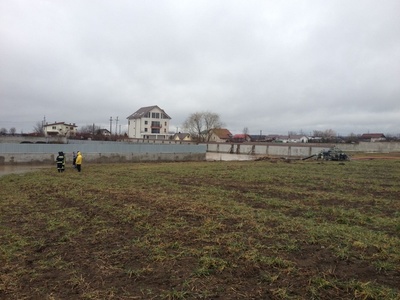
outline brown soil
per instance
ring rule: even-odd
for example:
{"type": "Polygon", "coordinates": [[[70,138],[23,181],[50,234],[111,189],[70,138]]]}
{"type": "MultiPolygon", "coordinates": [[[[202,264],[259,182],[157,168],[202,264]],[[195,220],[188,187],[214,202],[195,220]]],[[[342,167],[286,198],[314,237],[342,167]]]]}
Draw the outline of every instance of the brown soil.
{"type": "MultiPolygon", "coordinates": [[[[27,214],[39,213],[46,215],[54,214],[55,206],[66,211],[74,210],[81,213],[81,217],[74,222],[74,228],[81,229],[72,236],[66,236],[62,227],[49,233],[48,224],[39,218],[30,225],[24,215],[8,215],[2,219],[1,226],[9,228],[17,235],[34,237],[35,242],[30,242],[15,262],[2,262],[0,278],[0,298],[5,299],[310,299],[311,294],[305,287],[310,285],[310,278],[323,277],[345,282],[349,279],[380,284],[397,290],[400,279],[400,270],[381,272],[367,262],[356,257],[338,258],[332,249],[318,243],[301,242],[297,250],[278,253],[271,247],[263,247],[262,257],[279,257],[292,263],[285,267],[278,263],[268,265],[244,259],[246,253],[233,252],[230,245],[221,240],[194,240],[190,231],[206,224],[208,216],[195,210],[185,208],[181,203],[160,201],[142,194],[126,194],[110,189],[109,194],[113,208],[108,210],[103,206],[60,196],[60,192],[49,189],[46,197],[57,197],[56,203],[50,206],[40,200],[34,190],[27,190],[36,211],[29,210],[27,214]],[[210,275],[194,275],[199,263],[194,250],[208,248],[218,248],[217,253],[209,254],[232,263],[225,268],[210,267],[210,275]],[[160,226],[167,217],[181,220],[186,227],[173,229],[167,234],[163,233],[157,243],[148,239],[146,228],[160,226]],[[133,206],[149,212],[148,216],[124,220],[114,212],[133,206]],[[180,247],[165,247],[157,260],[155,253],[150,253],[153,246],[172,244],[178,242],[180,247]],[[12,281],[10,275],[15,265],[21,270],[17,281],[12,281]],[[147,241],[150,245],[148,249],[143,246],[147,241]],[[138,241],[142,241],[142,246],[138,246],[138,241]],[[285,296],[285,290],[291,291],[285,296]]],[[[232,234],[238,226],[248,237],[247,243],[260,243],[264,245],[275,245],[280,240],[272,239],[265,233],[257,232],[251,223],[233,217],[222,220],[217,234],[224,235],[232,234]]],[[[236,201],[254,209],[274,209],[266,204],[252,201],[242,195],[257,191],[260,187],[238,186],[209,179],[200,183],[209,186],[217,185],[235,193],[236,201]]],[[[317,299],[355,299],[355,292],[341,288],[327,286],[317,299]]],[[[183,187],[200,185],[194,178],[177,178],[176,183],[183,187]]],[[[302,241],[305,233],[300,230],[293,232],[282,228],[282,233],[287,233],[295,240],[302,241]]],[[[371,257],[380,252],[380,248],[368,247],[363,250],[365,256],[371,257]]],[[[327,206],[347,206],[346,201],[319,202],[327,206]]],[[[300,210],[294,211],[287,208],[287,216],[296,217],[304,213],[300,210]]],[[[288,194],[284,201],[297,201],[298,194],[288,194]]],[[[271,221],[268,226],[276,229],[281,225],[271,221]]],[[[277,190],[274,195],[270,190],[270,197],[283,197],[277,190]]],[[[83,193],[96,195],[97,191],[88,189],[83,193]]],[[[377,159],[358,156],[356,159],[377,159]]],[[[360,294],[360,299],[370,299],[360,294]]]]}

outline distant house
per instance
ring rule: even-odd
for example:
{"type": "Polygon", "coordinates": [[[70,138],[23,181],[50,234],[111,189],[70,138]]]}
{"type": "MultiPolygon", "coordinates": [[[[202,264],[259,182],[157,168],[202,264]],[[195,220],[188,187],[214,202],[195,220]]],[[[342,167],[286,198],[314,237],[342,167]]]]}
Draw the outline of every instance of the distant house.
{"type": "Polygon", "coordinates": [[[180,133],[175,133],[172,137],[171,139],[177,141],[191,141],[191,137],[189,133],[182,133],[178,132],[180,133]]]}
{"type": "Polygon", "coordinates": [[[247,142],[248,142],[252,141],[251,136],[247,134],[235,134],[234,136],[233,134],[232,140],[231,138],[232,142],[238,143],[247,142]]]}
{"type": "Polygon", "coordinates": [[[229,141],[232,137],[232,136],[231,132],[227,129],[221,128],[215,128],[217,129],[212,129],[209,133],[209,140],[207,141],[214,142],[225,142],[229,141]]]}
{"type": "Polygon", "coordinates": [[[274,134],[270,134],[265,136],[265,141],[268,142],[272,142],[276,141],[276,139],[280,136],[275,134],[274,134]]]}
{"type": "Polygon", "coordinates": [[[252,142],[267,142],[272,140],[269,140],[267,135],[249,135],[250,138],[252,142]]]}
{"type": "Polygon", "coordinates": [[[171,117],[162,109],[156,105],[153,106],[143,107],[127,117],[128,121],[128,138],[153,139],[167,139],[171,136],[169,133],[169,124],[171,117]]]}
{"type": "Polygon", "coordinates": [[[309,139],[307,136],[303,135],[289,135],[289,142],[292,143],[307,143],[309,139]]]}
{"type": "Polygon", "coordinates": [[[313,143],[322,143],[324,141],[323,137],[316,136],[312,136],[311,138],[310,136],[308,142],[313,143]]]}
{"type": "Polygon", "coordinates": [[[385,135],[382,133],[365,133],[360,136],[360,140],[363,141],[372,142],[385,141],[386,139],[385,135]]]}
{"type": "Polygon", "coordinates": [[[274,141],[278,143],[288,143],[289,139],[290,138],[286,135],[280,135],[276,136],[274,141]]]}
{"type": "Polygon", "coordinates": [[[68,124],[64,122],[56,122],[52,123],[46,123],[43,127],[44,133],[46,137],[49,136],[61,136],[66,137],[75,136],[77,131],[77,127],[79,127],[74,124],[76,123],[70,124],[68,124]]]}
{"type": "Polygon", "coordinates": [[[308,141],[308,137],[303,135],[280,135],[275,138],[275,142],[286,143],[307,143],[308,141]]]}
{"type": "Polygon", "coordinates": [[[111,132],[107,129],[100,129],[99,131],[100,135],[105,136],[110,136],[111,134],[111,132]]]}

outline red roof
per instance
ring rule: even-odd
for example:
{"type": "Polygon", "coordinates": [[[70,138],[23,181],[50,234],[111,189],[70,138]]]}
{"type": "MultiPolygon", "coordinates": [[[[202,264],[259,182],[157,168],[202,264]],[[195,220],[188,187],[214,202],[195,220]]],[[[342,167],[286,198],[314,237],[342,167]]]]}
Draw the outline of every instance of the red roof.
{"type": "Polygon", "coordinates": [[[213,129],[213,133],[219,137],[221,139],[228,139],[232,136],[231,132],[227,129],[219,128],[215,129],[213,129]]]}

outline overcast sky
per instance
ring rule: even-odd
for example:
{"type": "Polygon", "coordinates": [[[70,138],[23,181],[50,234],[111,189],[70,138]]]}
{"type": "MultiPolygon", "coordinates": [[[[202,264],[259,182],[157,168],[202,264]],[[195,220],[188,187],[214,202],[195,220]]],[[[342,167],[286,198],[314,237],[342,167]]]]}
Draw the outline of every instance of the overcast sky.
{"type": "Polygon", "coordinates": [[[159,105],[172,118],[170,131],[181,130],[182,123],[192,113],[202,111],[218,113],[225,125],[233,134],[241,133],[246,126],[251,134],[284,134],[290,131],[310,133],[315,130],[333,129],[339,134],[377,132],[400,134],[400,0],[394,0],[302,0],[283,1],[261,0],[190,1],[132,0],[35,0],[0,0],[0,126],[9,129],[14,126],[18,132],[31,132],[38,121],[75,123],[79,126],[94,124],[109,128],[109,119],[118,117],[122,132],[126,130],[128,116],[143,106],[159,105]]]}

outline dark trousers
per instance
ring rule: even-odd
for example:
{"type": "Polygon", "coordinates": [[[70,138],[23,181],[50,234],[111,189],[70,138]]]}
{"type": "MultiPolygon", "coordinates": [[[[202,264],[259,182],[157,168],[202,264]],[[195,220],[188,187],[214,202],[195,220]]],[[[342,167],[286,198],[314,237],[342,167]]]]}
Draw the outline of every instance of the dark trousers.
{"type": "Polygon", "coordinates": [[[76,169],[77,167],[78,172],[81,172],[81,164],[76,164],[76,169]]]}

